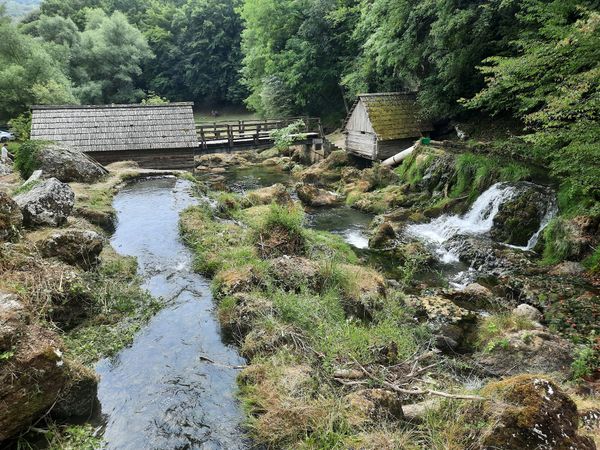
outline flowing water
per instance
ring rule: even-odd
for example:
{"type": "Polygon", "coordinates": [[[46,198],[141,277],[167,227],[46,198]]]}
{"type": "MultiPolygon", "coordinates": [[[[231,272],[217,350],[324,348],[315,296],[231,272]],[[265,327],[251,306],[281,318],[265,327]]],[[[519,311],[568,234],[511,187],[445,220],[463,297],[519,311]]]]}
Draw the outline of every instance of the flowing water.
{"type": "Polygon", "coordinates": [[[245,363],[233,348],[223,343],[213,309],[213,301],[209,288],[209,281],[192,271],[192,255],[179,239],[178,229],[179,213],[194,202],[187,182],[170,178],[142,180],[125,188],[113,199],[118,216],[118,224],[111,243],[120,254],[138,257],[139,273],[145,281],[145,286],[153,296],[165,298],[168,303],[135,338],[132,346],[121,351],[116,357],[100,361],[96,367],[100,380],[98,391],[102,417],[105,424],[104,438],[108,449],[243,449],[249,447],[241,427],[243,414],[235,398],[237,370],[232,367],[245,363]]]}
{"type": "MultiPolygon", "coordinates": [[[[507,183],[496,183],[479,196],[466,214],[462,215],[443,215],[428,223],[412,225],[406,228],[406,233],[427,243],[432,244],[441,261],[445,263],[457,262],[459,258],[457,254],[445,246],[448,241],[458,235],[482,235],[491,231],[494,219],[498,213],[501,205],[515,196],[518,192],[518,187],[507,183]]],[[[531,250],[536,244],[540,234],[556,212],[554,202],[550,200],[546,206],[544,215],[541,219],[540,227],[530,238],[527,245],[522,247],[512,246],[523,250],[531,250]]]]}

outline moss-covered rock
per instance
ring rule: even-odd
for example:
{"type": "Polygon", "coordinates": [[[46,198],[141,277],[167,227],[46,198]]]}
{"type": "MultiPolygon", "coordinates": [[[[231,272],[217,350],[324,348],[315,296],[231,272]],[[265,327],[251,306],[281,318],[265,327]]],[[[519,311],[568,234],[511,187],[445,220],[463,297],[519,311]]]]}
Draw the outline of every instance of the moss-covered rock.
{"type": "Polygon", "coordinates": [[[533,235],[539,230],[541,222],[551,205],[550,193],[547,190],[529,183],[521,183],[515,188],[519,190],[512,198],[502,203],[499,207],[498,213],[494,218],[491,233],[492,238],[497,241],[512,245],[525,246],[533,235]]]}
{"type": "Polygon", "coordinates": [[[490,425],[481,438],[481,448],[488,450],[537,450],[542,449],[565,450],[575,449],[582,450],[595,450],[596,447],[591,439],[577,434],[579,419],[576,405],[554,382],[536,375],[521,375],[490,384],[483,389],[483,394],[494,399],[494,401],[485,402],[482,407],[482,415],[490,425]]]}
{"type": "Polygon", "coordinates": [[[322,189],[310,184],[297,184],[296,189],[298,197],[303,204],[308,206],[317,207],[334,206],[340,204],[343,200],[336,193],[322,189]]]}

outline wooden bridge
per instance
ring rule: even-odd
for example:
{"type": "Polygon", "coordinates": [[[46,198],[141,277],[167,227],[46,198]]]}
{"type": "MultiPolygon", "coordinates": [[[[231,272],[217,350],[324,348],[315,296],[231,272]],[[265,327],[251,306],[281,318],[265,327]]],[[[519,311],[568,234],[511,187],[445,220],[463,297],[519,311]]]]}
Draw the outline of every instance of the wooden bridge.
{"type": "Polygon", "coordinates": [[[227,151],[267,148],[273,145],[274,141],[272,132],[290,125],[301,120],[304,125],[297,135],[292,135],[294,143],[313,144],[324,136],[320,118],[302,117],[295,118],[255,120],[221,121],[209,123],[197,123],[196,127],[199,143],[199,153],[213,153],[227,151]]]}

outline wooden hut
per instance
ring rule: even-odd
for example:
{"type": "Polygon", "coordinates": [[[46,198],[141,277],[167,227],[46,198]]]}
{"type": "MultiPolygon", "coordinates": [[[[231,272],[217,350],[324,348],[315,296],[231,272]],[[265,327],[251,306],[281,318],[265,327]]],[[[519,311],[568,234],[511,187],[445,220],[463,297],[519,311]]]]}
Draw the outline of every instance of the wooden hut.
{"type": "Polygon", "coordinates": [[[372,160],[383,160],[411,146],[415,140],[432,129],[430,124],[419,121],[415,93],[386,93],[360,94],[353,105],[343,125],[343,131],[345,135],[346,152],[372,160]]]}
{"type": "Polygon", "coordinates": [[[193,102],[153,105],[142,105],[138,104],[120,105],[45,106],[32,106],[32,118],[31,139],[52,141],[70,146],[86,153],[102,164],[125,160],[137,161],[142,167],[164,169],[193,169],[194,150],[199,146],[193,115],[193,102]]]}

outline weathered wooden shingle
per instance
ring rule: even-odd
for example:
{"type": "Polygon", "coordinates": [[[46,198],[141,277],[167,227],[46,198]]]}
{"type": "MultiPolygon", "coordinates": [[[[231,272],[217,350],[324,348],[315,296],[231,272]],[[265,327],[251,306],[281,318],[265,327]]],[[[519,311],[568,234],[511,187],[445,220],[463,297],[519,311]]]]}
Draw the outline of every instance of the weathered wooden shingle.
{"type": "Polygon", "coordinates": [[[31,138],[37,140],[46,140],[68,145],[85,152],[139,150],[162,149],[179,149],[199,147],[193,115],[192,103],[171,103],[162,105],[108,105],[60,106],[32,106],[32,121],[31,138]]]}
{"type": "Polygon", "coordinates": [[[415,94],[411,93],[394,93],[360,94],[349,113],[343,128],[355,126],[356,120],[352,115],[356,111],[359,116],[360,111],[365,110],[367,117],[357,117],[359,122],[366,121],[362,126],[361,132],[370,132],[374,130],[378,141],[384,141],[418,137],[424,131],[429,131],[433,128],[427,121],[420,121],[415,94]]]}

